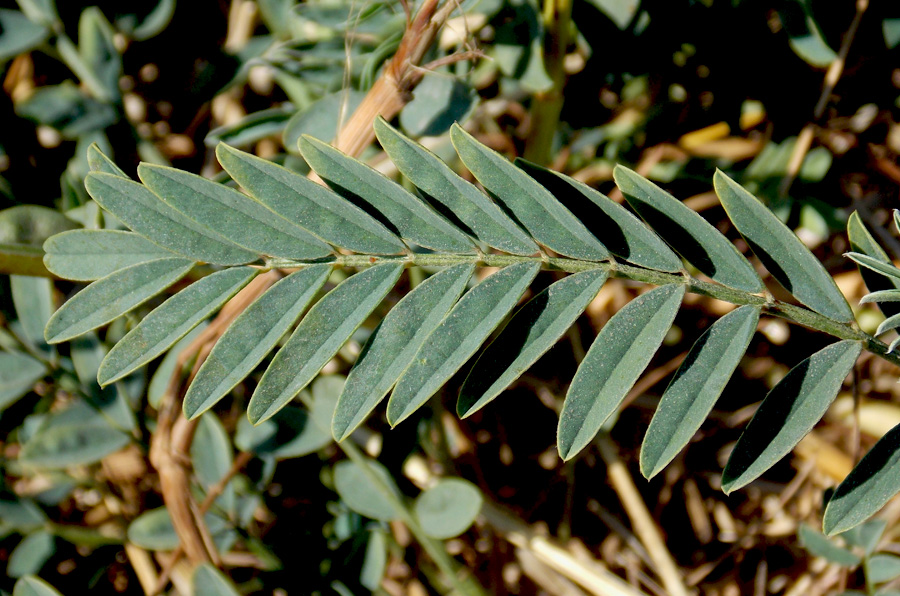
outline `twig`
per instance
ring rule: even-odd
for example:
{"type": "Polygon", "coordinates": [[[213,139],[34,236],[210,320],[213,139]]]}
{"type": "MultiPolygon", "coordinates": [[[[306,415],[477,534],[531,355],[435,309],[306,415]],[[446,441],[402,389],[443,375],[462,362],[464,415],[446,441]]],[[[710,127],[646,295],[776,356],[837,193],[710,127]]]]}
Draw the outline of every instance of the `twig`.
{"type": "MultiPolygon", "coordinates": [[[[863,15],[868,7],[869,0],[856,0],[856,13],[844,37],[836,59],[830,64],[825,76],[822,90],[813,112],[814,120],[819,120],[822,116],[833,91],[843,73],[850,47],[858,30],[863,15]]],[[[809,123],[801,131],[795,144],[789,161],[786,175],[782,180],[778,189],[780,196],[786,196],[799,172],[806,155],[810,149],[814,134],[814,123],[809,123]]]]}
{"type": "Polygon", "coordinates": [[[606,464],[610,482],[618,495],[632,523],[634,530],[656,566],[656,571],[662,581],[664,586],[671,596],[687,596],[689,592],[685,586],[680,572],[661,535],[634,483],[631,475],[619,457],[616,448],[605,433],[601,433],[596,440],[602,458],[606,464]]]}

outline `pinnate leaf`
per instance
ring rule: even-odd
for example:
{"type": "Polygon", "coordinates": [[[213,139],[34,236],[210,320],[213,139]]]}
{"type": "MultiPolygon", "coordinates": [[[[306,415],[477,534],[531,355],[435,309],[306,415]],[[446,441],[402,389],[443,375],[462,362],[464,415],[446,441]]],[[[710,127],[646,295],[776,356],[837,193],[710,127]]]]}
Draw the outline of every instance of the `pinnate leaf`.
{"type": "Polygon", "coordinates": [[[406,249],[402,241],[380,223],[355,205],[347,201],[327,188],[281,166],[220,143],[216,149],[218,160],[230,175],[257,200],[282,217],[294,222],[334,245],[359,253],[384,254],[398,254],[406,249]]]}
{"type": "Polygon", "coordinates": [[[669,284],[651,291],[633,300],[613,316],[601,330],[578,369],[566,396],[560,416],[557,435],[559,455],[565,460],[571,459],[591,441],[605,422],[618,408],[661,344],[673,321],[685,292],[685,286],[681,284],[669,284]]]}
{"type": "Polygon", "coordinates": [[[309,383],[381,301],[396,282],[403,270],[402,264],[387,263],[370,268],[347,279],[318,302],[303,319],[285,345],[277,354],[264,374],[249,403],[248,414],[251,421],[256,424],[270,417],[287,404],[309,383]]]}
{"type": "Polygon", "coordinates": [[[750,264],[727,238],[698,214],[670,194],[637,173],[618,164],[613,173],[616,184],[634,209],[670,246],[701,272],[723,285],[753,293],[763,291],[764,285],[750,264]]]}
{"type": "Polygon", "coordinates": [[[722,172],[718,170],[714,177],[715,190],[729,217],[756,254],[776,280],[790,292],[802,303],[817,312],[838,321],[849,322],[853,320],[853,314],[846,300],[834,281],[820,262],[790,229],[754,196],[722,172]]]}
{"type": "Polygon", "coordinates": [[[331,271],[330,265],[320,264],[304,268],[277,282],[240,314],[216,343],[191,384],[184,399],[183,409],[186,417],[191,419],[210,408],[229,392],[257,366],[287,331],[300,317],[327,279],[331,271]]]}
{"type": "Polygon", "coordinates": [[[398,424],[422,405],[454,374],[461,368],[513,308],[539,271],[540,265],[536,263],[519,263],[507,267],[492,275],[464,295],[448,315],[422,345],[411,364],[401,377],[390,398],[387,413],[388,420],[392,426],[398,424]]]}
{"type": "Polygon", "coordinates": [[[94,281],[128,266],[149,261],[178,255],[132,232],[109,230],[72,230],[52,236],[44,242],[44,264],[50,272],[63,278],[79,281],[94,281]]]}
{"type": "Polygon", "coordinates": [[[796,445],[813,427],[821,418],[835,398],[845,378],[852,368],[862,349],[860,342],[844,339],[817,352],[796,366],[771,390],[742,434],[724,470],[722,485],[724,492],[729,493],[749,483],[774,465],[796,445]]]}
{"type": "Polygon", "coordinates": [[[890,499],[900,491],[900,425],[893,428],[878,441],[836,489],[825,510],[823,525],[826,534],[833,535],[846,531],[857,526],[880,510],[890,499]]]}
{"type": "Polygon", "coordinates": [[[446,315],[462,293],[474,271],[474,265],[460,264],[442,271],[428,278],[409,293],[390,311],[369,340],[351,371],[339,400],[332,425],[332,431],[336,440],[341,441],[354,430],[383,398],[412,361],[417,351],[446,315]]]}
{"type": "Polygon", "coordinates": [[[215,234],[252,252],[272,256],[299,259],[315,259],[331,254],[331,247],[302,228],[277,214],[255,200],[235,190],[196,175],[173,168],[149,164],[140,164],[138,174],[145,185],[169,204],[199,224],[211,224],[215,234]]]}
{"type": "Polygon", "coordinates": [[[399,132],[380,117],[375,122],[375,131],[380,143],[400,172],[430,198],[440,203],[448,210],[479,239],[494,248],[516,255],[532,255],[540,250],[526,233],[483,193],[470,183],[460,177],[435,155],[399,132]]]}
{"type": "Polygon", "coordinates": [[[150,239],[155,243],[179,254],[204,262],[221,265],[242,265],[258,260],[258,255],[226,241],[206,226],[198,224],[176,209],[166,203],[142,185],[116,175],[105,173],[91,172],[85,179],[85,187],[94,199],[105,209],[120,219],[132,230],[150,239]]]}
{"type": "Polygon", "coordinates": [[[258,271],[250,266],[226,269],[216,272],[195,282],[170,298],[150,313],[109,351],[101,364],[97,378],[101,386],[117,381],[160,355],[197,325],[213,313],[250,281],[258,271]]]}
{"type": "Polygon", "coordinates": [[[647,430],[640,454],[641,473],[649,479],[661,471],[691,439],[711,410],[743,356],[756,329],[760,311],[759,307],[743,306],[729,313],[714,323],[694,344],[661,398],[659,405],[647,430]]]}
{"type": "Polygon", "coordinates": [[[489,345],[478,359],[463,384],[458,402],[457,411],[461,417],[468,416],[482,408],[495,398],[557,342],[597,294],[608,277],[605,271],[598,269],[568,276],[550,286],[532,299],[518,311],[496,339],[489,345]]]}
{"type": "Polygon", "coordinates": [[[186,275],[195,266],[192,261],[179,258],[165,258],[138,264],[122,269],[94,282],[67,301],[50,319],[45,330],[45,337],[48,343],[59,343],[73,338],[108,323],[166,289],[186,275]]]}
{"type": "Polygon", "coordinates": [[[568,209],[564,206],[548,191],[501,155],[480,143],[455,123],[451,129],[451,139],[463,163],[481,184],[501,202],[538,242],[562,255],[574,258],[595,261],[603,260],[611,256],[606,249],[568,209]]]}
{"type": "Polygon", "coordinates": [[[459,253],[474,253],[474,246],[469,238],[423,202],[401,186],[361,162],[346,155],[327,144],[308,136],[300,138],[299,147],[304,157],[316,173],[324,179],[335,191],[366,209],[370,214],[373,210],[381,215],[391,228],[404,239],[434,250],[459,253]]]}

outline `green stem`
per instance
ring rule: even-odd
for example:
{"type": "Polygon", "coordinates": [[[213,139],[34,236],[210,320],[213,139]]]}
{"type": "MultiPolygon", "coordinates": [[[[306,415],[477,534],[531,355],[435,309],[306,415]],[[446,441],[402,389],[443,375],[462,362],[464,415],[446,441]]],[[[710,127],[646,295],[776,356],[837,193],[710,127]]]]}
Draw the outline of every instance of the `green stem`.
{"type": "Polygon", "coordinates": [[[453,586],[454,590],[460,594],[475,596],[484,596],[485,592],[474,577],[470,576],[464,579],[460,579],[456,562],[450,557],[441,543],[427,535],[405,503],[398,497],[370,467],[366,458],[350,440],[337,444],[345,453],[364,473],[369,481],[378,493],[388,501],[404,523],[441,572],[453,586]]]}
{"type": "Polygon", "coordinates": [[[524,157],[533,162],[546,166],[551,162],[553,141],[559,122],[564,100],[564,90],[566,79],[564,64],[566,53],[570,40],[571,18],[572,7],[571,0],[545,0],[543,14],[545,32],[544,67],[553,84],[548,90],[536,93],[532,101],[531,110],[531,130],[525,146],[524,157]]]}

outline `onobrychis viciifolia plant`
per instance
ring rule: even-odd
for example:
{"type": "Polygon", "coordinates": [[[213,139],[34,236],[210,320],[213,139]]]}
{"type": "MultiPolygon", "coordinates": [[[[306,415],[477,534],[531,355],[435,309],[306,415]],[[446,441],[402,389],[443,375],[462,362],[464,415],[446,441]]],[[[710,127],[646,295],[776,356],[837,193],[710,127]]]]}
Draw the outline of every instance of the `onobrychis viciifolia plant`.
{"type": "MultiPolygon", "coordinates": [[[[385,415],[392,426],[403,422],[471,361],[455,409],[464,418],[491,404],[502,393],[565,334],[611,276],[657,286],[624,306],[603,326],[571,380],[558,420],[558,454],[567,461],[583,451],[619,408],[665,338],[687,291],[739,305],[710,326],[697,340],[661,398],[641,448],[640,467],[647,479],[659,473],[685,446],[709,414],[748,347],[761,316],[777,316],[832,336],[835,342],[803,359],[771,390],[744,431],[724,469],[722,485],[726,493],[747,485],[788,454],[824,415],[863,349],[900,364],[892,348],[858,329],[851,308],[822,264],[765,205],[722,172],[715,174],[714,188],[731,221],[769,272],[802,306],[774,300],[750,262],[724,235],[680,201],[633,171],[617,166],[614,179],[636,214],[579,181],[520,160],[514,165],[455,125],[450,135],[460,159],[487,193],[462,178],[434,155],[380,119],[374,124],[378,140],[398,169],[420,191],[418,195],[318,139],[302,136],[298,149],[327,188],[271,162],[220,143],[216,157],[234,184],[223,185],[176,169],[148,164],[139,167],[140,182],[131,180],[96,148],[91,148],[86,186],[95,201],[132,231],[74,230],[51,237],[45,245],[47,269],[63,278],[90,283],[52,316],[44,332],[49,343],[65,342],[107,324],[192,274],[196,279],[155,308],[117,343],[99,366],[98,383],[112,384],[161,355],[262,273],[274,272],[281,277],[229,324],[196,373],[183,399],[183,414],[191,420],[218,403],[255,370],[289,333],[266,367],[247,404],[249,420],[256,425],[276,416],[306,388],[383,300],[409,267],[432,273],[393,306],[366,343],[345,383],[330,423],[335,440],[344,441],[389,394],[385,415]],[[569,273],[516,309],[522,296],[542,270],[569,273]],[[497,270],[475,285],[472,278],[480,266],[497,270]]],[[[825,533],[843,532],[873,515],[900,487],[900,429],[884,437],[836,490],[825,515],[825,533]]],[[[855,214],[849,224],[850,240],[872,293],[864,301],[900,301],[900,275],[855,214]]],[[[878,332],[900,326],[900,314],[891,315],[878,332]]]]}

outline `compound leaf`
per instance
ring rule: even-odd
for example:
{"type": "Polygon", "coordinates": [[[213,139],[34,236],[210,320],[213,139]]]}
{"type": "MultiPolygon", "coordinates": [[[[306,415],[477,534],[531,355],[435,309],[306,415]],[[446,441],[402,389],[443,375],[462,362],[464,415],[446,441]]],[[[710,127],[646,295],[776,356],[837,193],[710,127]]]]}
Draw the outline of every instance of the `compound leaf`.
{"type": "Polygon", "coordinates": [[[698,214],[680,201],[645,178],[618,164],[613,173],[616,184],[640,216],[671,246],[697,269],[714,280],[727,286],[753,293],[764,291],[764,285],[750,264],[727,238],[698,214]]]}
{"type": "Polygon", "coordinates": [[[118,270],[132,265],[162,258],[179,256],[133,232],[110,230],[85,230],[81,229],[56,234],[45,241],[43,247],[45,252],[44,263],[49,271],[63,278],[78,281],[92,281],[106,276],[118,270]]]}
{"type": "Polygon", "coordinates": [[[727,493],[746,485],[770,468],[792,449],[807,434],[824,414],[836,396],[845,378],[852,368],[862,349],[861,342],[845,340],[831,345],[814,354],[793,368],[768,394],[741,436],[730,457],[723,474],[722,488],[727,493]]]}
{"type": "Polygon", "coordinates": [[[232,178],[260,202],[279,215],[309,230],[321,238],[338,246],[355,252],[377,254],[396,254],[404,251],[406,247],[394,234],[360,208],[345,200],[327,188],[281,166],[255,156],[220,143],[215,150],[218,160],[232,178]]]}
{"type": "Polygon", "coordinates": [[[614,315],[601,330],[575,374],[563,405],[558,427],[558,451],[564,460],[571,459],[592,440],[609,416],[615,412],[662,342],[676,315],[686,288],[681,284],[670,284],[658,288],[636,298],[614,315]]]}
{"type": "Polygon", "coordinates": [[[241,313],[218,340],[190,386],[185,397],[183,408],[186,417],[191,419],[210,408],[229,392],[257,366],[301,315],[327,279],[331,271],[331,265],[320,264],[310,266],[295,272],[275,284],[241,313]]]}
{"type": "Polygon", "coordinates": [[[612,253],[634,264],[660,271],[679,272],[684,268],[681,259],[647,226],[625,208],[589,186],[570,177],[517,157],[516,165],[525,171],[575,214],[588,228],[595,237],[603,239],[604,246],[612,253]]]}
{"type": "Polygon", "coordinates": [[[396,282],[403,270],[403,264],[387,263],[370,268],[347,279],[313,306],[298,326],[286,344],[277,354],[264,374],[249,403],[248,414],[251,421],[256,424],[270,417],[290,402],[315,376],[381,301],[396,282]]]}
{"type": "Polygon", "coordinates": [[[881,438],[863,458],[837,488],[826,507],[823,522],[825,534],[834,535],[857,526],[880,510],[892,497],[900,491],[900,425],[893,428],[881,438]]]}
{"type": "Polygon", "coordinates": [[[298,142],[301,152],[314,171],[324,179],[335,191],[356,204],[363,204],[381,214],[389,227],[403,238],[424,247],[440,251],[474,254],[474,246],[469,238],[419,199],[399,185],[368,166],[346,155],[327,144],[305,134],[298,142]]]}
{"type": "Polygon", "coordinates": [[[730,219],[758,257],[777,281],[796,297],[799,301],[813,310],[837,321],[850,322],[854,317],[849,305],[833,279],[818,260],[791,230],[754,196],[718,169],[714,176],[715,190],[730,219]]]}
{"type": "Polygon", "coordinates": [[[277,214],[255,200],[235,190],[196,175],[169,167],[142,163],[138,168],[138,175],[146,186],[165,201],[199,224],[209,224],[214,226],[214,233],[252,252],[272,256],[297,259],[314,259],[329,255],[332,251],[331,247],[302,228],[277,214]]]}
{"type": "Polygon", "coordinates": [[[498,153],[480,143],[455,123],[451,129],[451,140],[463,163],[485,188],[500,200],[509,212],[525,227],[535,240],[559,254],[574,258],[595,261],[603,260],[611,256],[606,249],[571,212],[556,199],[551,193],[498,153]]]}
{"type": "Polygon", "coordinates": [[[474,271],[474,265],[461,264],[442,271],[428,278],[402,299],[387,315],[367,343],[350,373],[338,402],[332,425],[332,431],[336,440],[341,441],[354,430],[383,398],[412,361],[417,351],[446,315],[462,293],[474,271]]]}
{"type": "Polygon", "coordinates": [[[168,299],[148,315],[109,351],[100,366],[97,377],[101,386],[117,381],[161,354],[220,307],[250,281],[259,271],[249,266],[218,271],[197,281],[168,299]]]}
{"type": "Polygon", "coordinates": [[[479,239],[490,246],[508,253],[527,256],[538,252],[539,248],[525,232],[482,192],[454,172],[439,158],[389,125],[385,120],[379,117],[375,122],[375,131],[380,143],[400,172],[430,198],[441,203],[449,211],[479,239]]]}
{"type": "Polygon", "coordinates": [[[390,398],[387,411],[388,422],[393,426],[402,421],[422,405],[455,373],[461,368],[513,308],[539,271],[540,265],[536,263],[519,263],[507,267],[492,275],[464,295],[453,309],[428,338],[416,354],[412,363],[399,380],[390,398]]]}
{"type": "Polygon", "coordinates": [[[743,306],[729,313],[714,323],[694,344],[664,393],[648,428],[641,448],[640,459],[641,472],[648,480],[660,472],[692,438],[715,404],[745,352],[754,333],[759,319],[760,309],[754,306],[743,306]]]}
{"type": "Polygon", "coordinates": [[[198,224],[176,209],[166,203],[141,184],[113,174],[90,172],[85,179],[85,187],[94,199],[105,209],[120,219],[132,230],[150,239],[155,243],[179,254],[204,262],[221,265],[242,265],[258,260],[258,255],[221,239],[218,235],[205,226],[198,224]]]}
{"type": "Polygon", "coordinates": [[[457,412],[463,418],[477,411],[494,399],[556,343],[598,293],[608,276],[605,271],[597,269],[568,276],[551,285],[532,299],[518,311],[496,339],[490,343],[478,359],[463,384],[458,401],[457,412]]]}
{"type": "Polygon", "coordinates": [[[166,289],[186,275],[195,266],[192,261],[179,258],[165,258],[126,267],[94,282],[67,301],[50,319],[45,329],[45,337],[48,343],[59,343],[73,338],[108,323],[166,289]]]}

